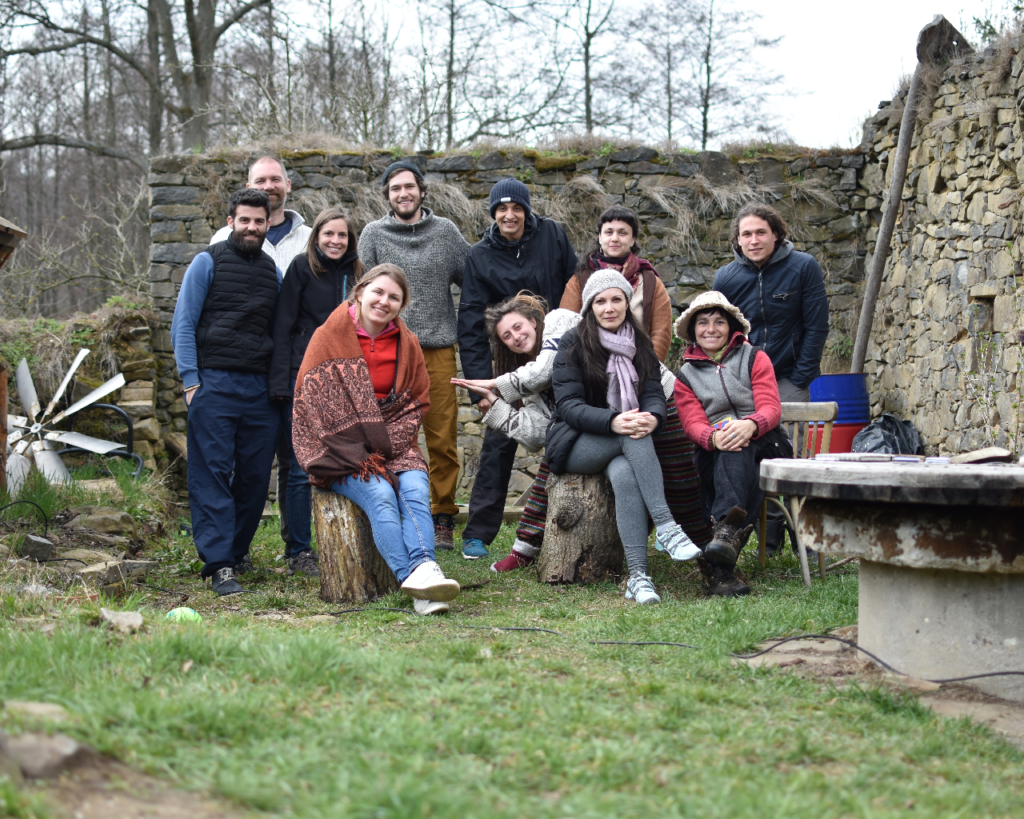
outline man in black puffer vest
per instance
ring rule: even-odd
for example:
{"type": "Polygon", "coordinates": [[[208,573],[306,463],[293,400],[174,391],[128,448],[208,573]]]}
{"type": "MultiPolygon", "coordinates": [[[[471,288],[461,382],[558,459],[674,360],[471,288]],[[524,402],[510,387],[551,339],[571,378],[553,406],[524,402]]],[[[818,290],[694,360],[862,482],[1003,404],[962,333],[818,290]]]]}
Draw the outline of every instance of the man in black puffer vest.
{"type": "Polygon", "coordinates": [[[263,191],[248,189],[236,192],[230,199],[228,224],[232,235],[196,256],[185,273],[170,330],[188,411],[188,483],[194,542],[204,565],[201,576],[213,578],[213,589],[221,596],[243,591],[235,577],[236,569],[247,564],[249,547],[263,511],[280,422],[280,409],[269,400],[267,375],[273,347],[272,322],[282,275],[273,259],[261,249],[269,224],[270,198],[263,191]]]}

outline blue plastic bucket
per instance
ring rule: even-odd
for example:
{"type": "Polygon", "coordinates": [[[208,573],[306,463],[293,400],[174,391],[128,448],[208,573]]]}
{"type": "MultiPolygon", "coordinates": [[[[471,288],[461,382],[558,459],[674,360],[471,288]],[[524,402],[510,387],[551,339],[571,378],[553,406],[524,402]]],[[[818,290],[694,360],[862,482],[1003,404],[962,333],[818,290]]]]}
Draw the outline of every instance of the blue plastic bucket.
{"type": "Polygon", "coordinates": [[[809,385],[811,401],[818,402],[835,401],[839,404],[838,424],[847,424],[866,423],[870,421],[870,409],[866,373],[822,374],[809,385]]]}

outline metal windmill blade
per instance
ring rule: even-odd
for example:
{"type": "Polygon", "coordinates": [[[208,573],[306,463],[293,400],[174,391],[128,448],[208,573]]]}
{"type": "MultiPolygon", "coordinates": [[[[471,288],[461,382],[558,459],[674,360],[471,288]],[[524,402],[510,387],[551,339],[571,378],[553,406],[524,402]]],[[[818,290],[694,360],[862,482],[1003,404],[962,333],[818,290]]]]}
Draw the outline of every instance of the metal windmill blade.
{"type": "Polygon", "coordinates": [[[119,374],[53,417],[49,417],[65,393],[76,372],[90,351],[82,348],[78,353],[43,413],[26,359],[22,359],[16,371],[16,380],[19,394],[26,416],[8,416],[9,442],[13,449],[8,464],[14,463],[22,484],[29,468],[33,462],[50,484],[64,483],[74,480],[57,451],[59,443],[103,455],[123,448],[122,444],[56,428],[57,424],[69,416],[86,408],[125,385],[124,374],[119,374]]]}

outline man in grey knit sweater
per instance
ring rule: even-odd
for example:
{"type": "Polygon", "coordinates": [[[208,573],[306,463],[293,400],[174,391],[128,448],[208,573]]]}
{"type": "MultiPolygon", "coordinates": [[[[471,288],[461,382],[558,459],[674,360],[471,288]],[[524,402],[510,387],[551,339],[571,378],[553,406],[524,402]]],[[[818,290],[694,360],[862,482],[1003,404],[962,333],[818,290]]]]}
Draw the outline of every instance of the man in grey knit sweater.
{"type": "Polygon", "coordinates": [[[457,374],[455,347],[457,336],[457,318],[451,291],[452,283],[461,286],[470,245],[450,220],[437,216],[423,204],[427,191],[427,185],[418,166],[409,161],[398,161],[389,166],[382,177],[383,194],[391,209],[388,215],[367,225],[359,237],[359,256],[368,270],[381,263],[397,264],[407,274],[410,290],[410,302],[403,314],[403,319],[420,341],[430,380],[430,408],[423,423],[428,453],[432,513],[435,527],[435,549],[453,549],[454,516],[458,511],[455,494],[459,468],[457,450],[457,395],[451,381],[457,374]]]}

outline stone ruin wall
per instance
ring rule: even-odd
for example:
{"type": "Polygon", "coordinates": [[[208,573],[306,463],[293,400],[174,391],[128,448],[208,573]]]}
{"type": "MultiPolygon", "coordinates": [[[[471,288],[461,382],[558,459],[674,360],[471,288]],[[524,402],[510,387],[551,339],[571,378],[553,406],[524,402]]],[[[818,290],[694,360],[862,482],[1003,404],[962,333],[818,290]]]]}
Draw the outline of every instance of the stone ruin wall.
{"type": "MultiPolygon", "coordinates": [[[[492,183],[513,174],[529,184],[535,209],[541,214],[572,206],[572,190],[564,187],[574,177],[585,175],[597,181],[611,202],[623,203],[639,211],[643,225],[640,247],[657,268],[675,305],[686,305],[695,294],[710,287],[716,269],[733,258],[727,235],[732,211],[754,196],[774,201],[793,225],[796,247],[814,254],[823,265],[832,307],[829,347],[839,371],[845,371],[863,278],[869,228],[878,222],[880,201],[862,183],[873,169],[860,152],[729,156],[719,153],[661,154],[650,148],[633,148],[604,156],[548,157],[530,151],[405,157],[420,164],[429,184],[448,183],[469,200],[474,215],[448,213],[435,202],[438,214],[455,217],[467,240],[473,244],[488,221],[486,202],[492,183]]],[[[224,157],[167,156],[151,161],[151,294],[162,326],[155,327],[152,340],[157,370],[153,393],[153,415],[162,425],[169,452],[179,449],[187,415],[181,395],[168,330],[185,268],[224,221],[223,203],[231,191],[245,185],[248,156],[224,157]]],[[[365,196],[379,196],[379,174],[394,157],[391,153],[333,154],[305,151],[286,156],[293,188],[288,204],[311,218],[327,199],[358,206],[365,196]]],[[[463,469],[458,493],[467,499],[477,464],[483,428],[465,393],[460,395],[458,446],[463,469]]],[[[540,460],[520,450],[509,494],[512,499],[529,487],[540,460]]],[[[175,479],[179,496],[187,497],[183,474],[175,479]]],[[[584,250],[585,237],[576,235],[577,252],[584,250]]]]}
{"type": "MultiPolygon", "coordinates": [[[[874,417],[884,411],[915,422],[929,453],[959,453],[994,444],[1018,451],[1022,414],[1020,372],[1024,297],[1021,286],[1020,185],[1024,170],[1020,115],[1024,92],[1021,54],[1010,61],[1005,52],[991,50],[952,63],[924,93],[890,256],[886,266],[866,362],[874,417]]],[[[865,123],[868,165],[861,182],[874,206],[891,182],[890,159],[895,156],[901,98],[865,123]]]]}

